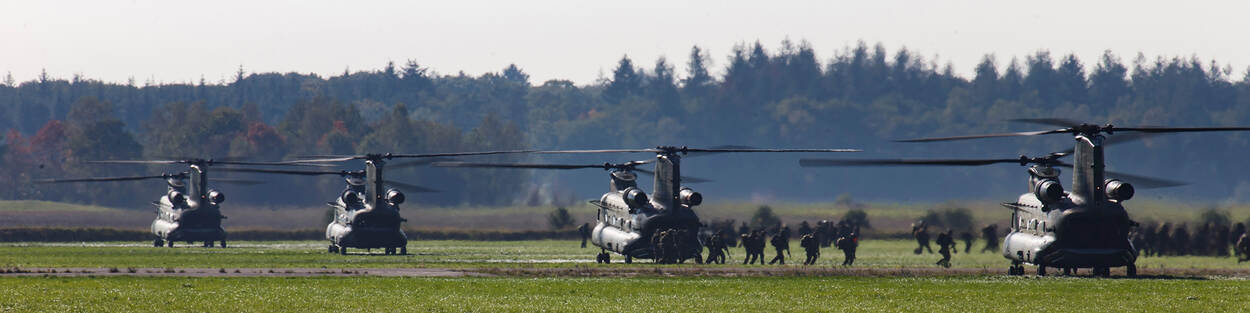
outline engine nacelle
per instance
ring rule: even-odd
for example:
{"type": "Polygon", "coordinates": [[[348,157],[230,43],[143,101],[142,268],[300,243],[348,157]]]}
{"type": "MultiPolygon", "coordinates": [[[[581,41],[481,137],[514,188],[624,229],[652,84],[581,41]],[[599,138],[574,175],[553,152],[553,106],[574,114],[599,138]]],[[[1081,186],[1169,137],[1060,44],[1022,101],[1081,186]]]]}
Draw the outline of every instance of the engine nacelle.
{"type": "Polygon", "coordinates": [[[175,191],[170,191],[167,196],[170,202],[176,206],[182,204],[186,204],[186,198],[181,192],[175,191]]]}
{"type": "Polygon", "coordinates": [[[405,195],[397,189],[391,189],[387,191],[386,196],[387,201],[395,205],[402,204],[406,199],[405,195]]]}
{"type": "Polygon", "coordinates": [[[701,194],[688,187],[683,187],[679,192],[678,198],[681,203],[685,205],[693,207],[701,204],[703,200],[701,194]]]}
{"type": "Polygon", "coordinates": [[[1042,202],[1045,204],[1050,204],[1058,202],[1064,197],[1064,191],[1062,186],[1058,181],[1051,179],[1046,179],[1037,183],[1033,194],[1042,202]]]}
{"type": "Polygon", "coordinates": [[[216,190],[210,190],[208,194],[208,199],[214,204],[220,204],[224,202],[225,198],[225,194],[216,190]]]}
{"type": "Polygon", "coordinates": [[[623,195],[623,200],[632,208],[637,208],[644,207],[649,201],[649,199],[645,192],[635,187],[629,187],[624,190],[623,195]]]}
{"type": "Polygon", "coordinates": [[[359,195],[355,192],[350,190],[346,190],[341,197],[341,199],[344,203],[349,205],[359,203],[360,199],[359,195]]]}
{"type": "Polygon", "coordinates": [[[1104,189],[1108,198],[1118,201],[1123,201],[1131,199],[1135,193],[1135,189],[1131,184],[1115,179],[1107,179],[1104,185],[1104,189]]]}

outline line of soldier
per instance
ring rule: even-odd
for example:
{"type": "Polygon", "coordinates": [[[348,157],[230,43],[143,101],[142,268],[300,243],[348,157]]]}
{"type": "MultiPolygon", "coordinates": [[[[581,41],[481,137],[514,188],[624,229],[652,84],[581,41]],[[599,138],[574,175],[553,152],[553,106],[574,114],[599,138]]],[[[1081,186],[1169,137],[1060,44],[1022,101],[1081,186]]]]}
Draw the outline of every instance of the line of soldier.
{"type": "Polygon", "coordinates": [[[1151,222],[1143,225],[1137,225],[1130,233],[1130,239],[1139,252],[1139,256],[1210,256],[1225,257],[1234,256],[1243,262],[1250,259],[1250,242],[1245,238],[1247,233],[1246,224],[1238,222],[1231,226],[1214,222],[1203,224],[1191,233],[1185,223],[1175,224],[1165,222],[1161,224],[1151,222]],[[1231,255],[1228,248],[1233,245],[1233,251],[1231,255]]]}
{"type": "MultiPolygon", "coordinates": [[[[709,236],[702,238],[708,254],[706,262],[710,264],[725,264],[732,246],[742,246],[746,253],[743,259],[743,264],[764,264],[766,244],[772,244],[776,255],[767,263],[784,265],[786,257],[792,257],[789,242],[792,234],[788,226],[783,225],[771,233],[763,229],[752,230],[744,223],[739,229],[736,237],[721,230],[716,230],[709,236]]],[[[814,265],[821,255],[820,251],[822,247],[835,246],[844,253],[843,266],[853,266],[860,237],[860,227],[844,221],[836,224],[822,219],[814,229],[805,221],[801,223],[799,229],[800,237],[799,244],[805,253],[804,265],[814,265]]],[[[680,239],[690,235],[684,230],[657,230],[651,238],[656,262],[663,264],[683,263],[686,259],[679,256],[679,251],[685,251],[682,246],[685,241],[680,239]]],[[[585,248],[590,234],[590,225],[586,223],[579,226],[577,231],[582,240],[581,247],[585,248]]],[[[705,261],[699,256],[695,256],[697,264],[705,261]]]]}
{"type": "MultiPolygon", "coordinates": [[[[951,266],[950,262],[952,255],[959,252],[954,232],[952,229],[947,229],[943,232],[940,232],[935,242],[939,246],[938,253],[943,256],[935,264],[939,266],[947,267],[951,266]]],[[[917,243],[917,247],[913,251],[914,254],[921,254],[925,252],[934,253],[929,243],[931,238],[928,229],[929,225],[924,221],[919,221],[912,224],[912,235],[917,243]]],[[[991,252],[991,253],[999,251],[999,243],[1001,239],[998,233],[997,225],[991,224],[981,229],[981,237],[986,243],[984,247],[979,251],[982,253],[991,252]]],[[[964,242],[964,253],[971,253],[972,245],[975,240],[975,236],[969,231],[963,231],[958,235],[958,239],[964,242]]]]}

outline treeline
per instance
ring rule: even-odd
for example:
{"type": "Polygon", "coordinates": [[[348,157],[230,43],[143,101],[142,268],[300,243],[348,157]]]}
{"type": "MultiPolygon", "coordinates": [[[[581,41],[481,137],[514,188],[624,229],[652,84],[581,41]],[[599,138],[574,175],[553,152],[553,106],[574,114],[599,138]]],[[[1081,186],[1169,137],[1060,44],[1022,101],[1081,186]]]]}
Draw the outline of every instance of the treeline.
{"type": "MultiPolygon", "coordinates": [[[[862,43],[838,50],[823,61],[809,44],[786,42],[771,50],[759,43],[738,45],[718,68],[708,52],[694,46],[680,68],[662,57],[647,66],[623,56],[609,75],[587,86],[561,80],[535,82],[517,65],[477,76],[435,73],[413,61],[323,78],[316,75],[239,72],[229,84],[114,84],[77,77],[67,80],[43,77],[18,84],[10,79],[0,89],[0,119],[11,129],[4,142],[4,175],[13,176],[0,182],[0,198],[45,199],[117,204],[137,193],[148,198],[150,185],[128,188],[108,186],[30,186],[30,179],[61,176],[118,175],[149,170],[87,166],[77,161],[101,159],[241,156],[264,161],[311,155],[374,152],[420,152],[526,148],[648,147],[663,144],[702,146],[725,144],[791,147],[855,147],[874,152],[875,156],[1008,157],[1021,153],[1042,154],[1067,148],[1070,139],[1029,139],[934,146],[890,144],[886,139],[1006,131],[1010,126],[1000,121],[1024,117],[1062,117],[1101,123],[1191,126],[1250,124],[1250,82],[1227,66],[1192,58],[1123,59],[1110,51],[1093,62],[1042,51],[1017,59],[1003,60],[988,54],[969,78],[956,75],[951,65],[926,59],[907,49],[892,51],[862,43]]],[[[764,194],[829,200],[843,192],[866,198],[897,197],[901,187],[912,200],[1021,191],[1020,169],[1003,167],[970,173],[923,169],[907,173],[924,179],[898,181],[899,175],[860,169],[829,171],[834,179],[797,168],[792,157],[766,157],[748,162],[712,158],[687,166],[688,172],[709,172],[731,166],[752,175],[753,184],[714,184],[703,188],[729,195],[764,194]],[[826,182],[846,183],[842,176],[855,176],[855,184],[830,186],[826,182]]],[[[1245,172],[1250,166],[1240,161],[1250,142],[1244,135],[1196,136],[1184,135],[1116,149],[1107,159],[1116,170],[1141,171],[1195,182],[1193,189],[1176,189],[1188,196],[1229,196],[1241,190],[1250,197],[1250,184],[1230,173],[1245,172]],[[1138,157],[1117,159],[1118,152],[1138,157]]],[[[395,173],[445,192],[413,198],[429,204],[504,204],[553,196],[545,174],[530,178],[525,171],[410,168],[395,173]]],[[[267,186],[239,191],[248,202],[287,203],[273,195],[308,194],[309,188],[330,192],[342,187],[340,181],[281,178],[267,186]]],[[[559,184],[585,195],[603,188],[605,177],[583,174],[559,184]]],[[[498,157],[485,160],[515,160],[521,157],[498,157]]],[[[325,196],[297,203],[319,203],[325,196]]]]}

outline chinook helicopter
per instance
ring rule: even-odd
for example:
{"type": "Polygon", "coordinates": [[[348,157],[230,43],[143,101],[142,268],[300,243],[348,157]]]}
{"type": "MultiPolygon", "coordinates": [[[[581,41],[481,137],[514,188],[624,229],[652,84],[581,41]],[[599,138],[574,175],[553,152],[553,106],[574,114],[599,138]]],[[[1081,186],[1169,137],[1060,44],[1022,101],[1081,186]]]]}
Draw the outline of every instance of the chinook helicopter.
{"type": "Polygon", "coordinates": [[[103,164],[184,164],[188,166],[187,170],[179,173],[144,176],[81,178],[39,180],[35,183],[65,183],[131,181],[154,179],[165,179],[168,189],[159,200],[151,202],[156,208],[157,217],[152,221],[151,230],[156,237],[153,241],[153,247],[173,247],[175,241],[195,242],[202,241],[204,247],[212,247],[215,242],[219,242],[221,247],[226,247],[226,233],[220,222],[227,217],[221,214],[220,206],[225,200],[225,194],[208,186],[209,182],[217,183],[251,185],[263,183],[258,181],[230,179],[208,179],[207,168],[214,165],[291,165],[271,162],[250,162],[204,159],[186,159],[184,160],[122,160],[90,161],[86,163],[103,164]]]}
{"type": "Polygon", "coordinates": [[[667,230],[684,230],[685,237],[675,239],[679,242],[678,260],[695,259],[696,263],[701,263],[702,244],[698,241],[698,231],[702,225],[693,208],[703,203],[703,196],[691,188],[682,185],[683,179],[689,182],[703,182],[707,180],[682,176],[680,163],[683,156],[689,153],[757,152],[859,152],[855,149],[759,149],[731,146],[707,149],[667,146],[648,149],[567,150],[533,152],[539,154],[621,153],[656,153],[655,160],[635,161],[618,164],[545,164],[437,162],[433,166],[450,167],[559,169],[601,168],[610,171],[609,191],[596,200],[589,201],[597,207],[596,224],[591,233],[591,242],[602,249],[596,258],[599,262],[610,263],[612,252],[624,255],[624,263],[632,263],[634,258],[656,259],[655,250],[651,239],[654,234],[667,230]],[[635,171],[654,176],[653,192],[649,196],[637,186],[635,171]],[[654,163],[654,171],[647,171],[637,166],[654,163]]]}
{"type": "Polygon", "coordinates": [[[1129,218],[1123,203],[1135,195],[1134,182],[1147,189],[1184,185],[1179,182],[1105,171],[1104,146],[1139,139],[1145,134],[1250,130],[1246,127],[1213,127],[1191,128],[1165,127],[1117,127],[1110,125],[1101,126],[1060,119],[1017,119],[1012,121],[1034,123],[1063,127],[1051,130],[903,140],[899,142],[932,142],[1000,137],[1069,134],[1075,137],[1075,145],[1073,149],[1044,156],[1001,159],[937,159],[888,160],[846,159],[800,159],[800,167],[839,166],[932,165],[947,166],[975,166],[1006,163],[1016,163],[1029,167],[1029,192],[1021,195],[1016,201],[1001,204],[1012,211],[1011,231],[1004,239],[1002,255],[1010,260],[1009,275],[1024,275],[1024,264],[1036,265],[1037,276],[1045,276],[1047,267],[1062,268],[1067,273],[1080,268],[1092,268],[1094,275],[1108,277],[1112,267],[1125,267],[1126,276],[1135,277],[1137,270],[1135,263],[1138,253],[1128,238],[1129,228],[1137,224],[1129,218]],[[1072,189],[1066,192],[1058,179],[1060,172],[1055,167],[1072,168],[1072,189]],[[1130,133],[1121,139],[1104,137],[1118,132],[1130,133]],[[1063,163],[1059,159],[1071,155],[1076,164],[1063,163]]]}
{"type": "Polygon", "coordinates": [[[365,249],[383,248],[385,254],[407,254],[407,237],[401,229],[401,224],[407,221],[399,215],[399,207],[406,199],[405,193],[394,187],[405,188],[412,192],[432,192],[436,190],[414,185],[383,179],[383,170],[387,160],[407,158],[420,158],[425,159],[391,165],[391,169],[423,165],[449,157],[522,153],[530,151],[496,151],[418,154],[368,154],[287,161],[279,164],[319,164],[357,160],[364,160],[365,169],[355,171],[318,171],[233,168],[223,170],[237,172],[315,176],[320,175],[335,175],[345,177],[346,189],[332,201],[326,203],[335,210],[335,218],[327,226],[326,237],[330,242],[326,252],[346,255],[348,247],[365,249]]]}

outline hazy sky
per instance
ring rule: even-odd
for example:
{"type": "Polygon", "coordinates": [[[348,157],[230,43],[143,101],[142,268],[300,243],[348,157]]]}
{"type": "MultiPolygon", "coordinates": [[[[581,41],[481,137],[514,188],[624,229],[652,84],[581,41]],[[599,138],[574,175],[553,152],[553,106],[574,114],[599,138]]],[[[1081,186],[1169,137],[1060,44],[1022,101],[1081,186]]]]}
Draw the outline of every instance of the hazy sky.
{"type": "Polygon", "coordinates": [[[583,85],[610,71],[622,54],[649,68],[658,56],[665,56],[682,71],[692,44],[707,48],[719,69],[734,44],[758,41],[775,50],[784,38],[810,41],[822,62],[856,41],[884,44],[891,52],[904,46],[928,58],[951,63],[966,76],[984,54],[995,53],[1000,65],[1043,48],[1057,55],[1075,53],[1091,67],[1103,50],[1114,50],[1127,64],[1139,51],[1148,56],[1193,56],[1232,65],[1239,80],[1250,62],[1250,1],[903,1],[881,0],[835,1],[606,1],[583,0],[475,1],[28,1],[0,0],[0,72],[11,72],[18,81],[33,80],[44,67],[52,76],[69,78],[74,73],[108,81],[194,82],[202,76],[211,82],[230,78],[241,64],[248,72],[294,72],[336,75],[346,69],[379,69],[390,59],[399,64],[412,58],[442,74],[461,72],[476,75],[517,63],[538,83],[553,78],[569,79],[583,85]]]}

